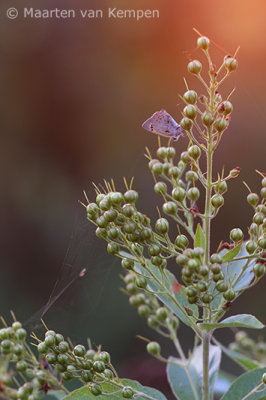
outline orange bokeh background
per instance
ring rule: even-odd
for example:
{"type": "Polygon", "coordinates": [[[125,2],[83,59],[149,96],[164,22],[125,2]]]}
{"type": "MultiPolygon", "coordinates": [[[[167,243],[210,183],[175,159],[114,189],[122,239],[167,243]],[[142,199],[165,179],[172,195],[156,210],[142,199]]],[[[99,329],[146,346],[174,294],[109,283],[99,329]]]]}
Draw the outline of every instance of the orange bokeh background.
{"type": "MultiPolygon", "coordinates": [[[[246,233],[252,214],[245,200],[247,191],[241,180],[247,181],[254,191],[260,191],[260,180],[254,169],[265,170],[266,82],[265,22],[266,18],[266,3],[262,0],[249,1],[143,0],[63,0],[12,0],[3,0],[0,9],[0,24],[1,142],[0,151],[1,197],[0,266],[1,270],[0,289],[1,312],[6,313],[11,308],[25,319],[46,302],[56,279],[72,230],[76,230],[76,200],[82,198],[82,189],[91,190],[91,181],[98,182],[113,177],[122,191],[122,176],[135,176],[136,188],[143,194],[139,205],[147,212],[161,202],[153,195],[152,181],[143,156],[145,145],[155,152],[158,139],[141,128],[141,123],[155,111],[164,108],[180,121],[182,105],[178,95],[185,91],[184,75],[191,88],[196,87],[199,93],[203,90],[194,77],[188,74],[186,67],[189,60],[204,57],[196,47],[196,34],[193,27],[213,40],[211,50],[216,64],[221,63],[225,54],[233,54],[238,46],[239,70],[230,76],[222,91],[224,97],[235,87],[232,99],[234,107],[231,123],[216,154],[215,171],[228,170],[237,165],[241,167],[241,176],[230,183],[225,206],[214,225],[213,251],[221,239],[227,240],[230,229],[239,225],[246,233]],[[136,21],[132,20],[54,20],[24,19],[21,14],[23,7],[47,8],[105,8],[110,7],[160,9],[160,19],[136,21]],[[5,14],[10,6],[17,7],[20,14],[16,20],[9,20],[5,14]]],[[[71,306],[64,314],[63,329],[69,329],[75,319],[74,335],[78,338],[88,333],[88,324],[101,327],[92,331],[93,340],[113,345],[116,341],[116,330],[122,311],[119,307],[123,295],[116,297],[117,288],[107,287],[103,295],[113,297],[106,308],[104,300],[100,300],[101,311],[94,312],[94,322],[83,312],[82,322],[71,314],[71,306]],[[108,322],[108,339],[103,332],[107,330],[103,320],[108,322]],[[114,312],[113,321],[109,315],[114,312]]],[[[241,311],[252,312],[261,304],[261,285],[236,305],[241,311]]],[[[90,273],[95,263],[89,255],[87,261],[88,276],[83,291],[89,291],[90,273]]],[[[140,322],[125,304],[123,309],[136,326],[140,322]]],[[[176,151],[182,151],[187,145],[186,139],[176,143],[176,151]]],[[[125,339],[126,344],[116,350],[119,355],[133,339],[125,339]]],[[[122,328],[128,333],[137,333],[129,323],[130,329],[122,328]]],[[[263,318],[264,312],[262,308],[256,313],[263,318]]],[[[103,275],[99,272],[98,280],[104,281],[103,275]]],[[[74,295],[78,298],[80,285],[74,295]]]]}

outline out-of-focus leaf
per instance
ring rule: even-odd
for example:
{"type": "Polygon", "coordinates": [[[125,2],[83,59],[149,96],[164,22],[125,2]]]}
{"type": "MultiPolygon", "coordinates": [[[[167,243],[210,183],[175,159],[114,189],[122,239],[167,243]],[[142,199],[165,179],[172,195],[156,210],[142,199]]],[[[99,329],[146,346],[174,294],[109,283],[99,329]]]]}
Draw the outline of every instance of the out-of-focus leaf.
{"type": "Polygon", "coordinates": [[[50,390],[46,396],[45,395],[45,400],[61,400],[65,398],[66,396],[66,394],[64,392],[60,391],[51,390],[51,392],[50,390]]]}
{"type": "MultiPolygon", "coordinates": [[[[222,398],[221,400],[241,400],[246,396],[258,385],[262,378],[262,374],[266,372],[266,368],[258,368],[247,372],[243,374],[233,382],[229,389],[222,398]]],[[[266,400],[266,391],[264,386],[264,390],[260,390],[260,392],[255,393],[247,398],[250,400],[266,400]]]]}
{"type": "Polygon", "coordinates": [[[194,366],[190,365],[189,364],[188,371],[184,366],[180,365],[181,361],[171,356],[168,360],[169,362],[167,368],[167,375],[169,383],[173,393],[178,400],[200,400],[200,381],[194,366]],[[178,364],[172,364],[176,362],[178,364]]]}
{"type": "Polygon", "coordinates": [[[247,357],[237,352],[229,350],[229,349],[224,346],[215,339],[213,337],[213,340],[222,350],[227,356],[233,360],[242,367],[246,370],[252,370],[262,366],[258,363],[258,362],[247,357]]]}
{"type": "MultiPolygon", "coordinates": [[[[121,379],[119,382],[125,386],[129,386],[133,389],[137,391],[146,395],[155,400],[167,400],[165,396],[159,391],[155,389],[148,387],[142,386],[139,382],[125,379],[121,379]]],[[[110,383],[105,383],[101,385],[103,393],[108,393],[108,395],[104,394],[105,395],[98,395],[97,398],[99,400],[125,400],[121,393],[122,392],[117,390],[120,389],[114,385],[110,383]]],[[[70,400],[95,400],[96,397],[89,390],[88,385],[74,391],[69,395],[63,399],[70,400]]],[[[138,398],[140,399],[144,398],[140,394],[138,398]]]]}
{"type": "Polygon", "coordinates": [[[214,387],[214,392],[216,395],[220,395],[220,396],[226,393],[234,380],[237,379],[233,376],[228,374],[223,371],[220,371],[214,387]]]}

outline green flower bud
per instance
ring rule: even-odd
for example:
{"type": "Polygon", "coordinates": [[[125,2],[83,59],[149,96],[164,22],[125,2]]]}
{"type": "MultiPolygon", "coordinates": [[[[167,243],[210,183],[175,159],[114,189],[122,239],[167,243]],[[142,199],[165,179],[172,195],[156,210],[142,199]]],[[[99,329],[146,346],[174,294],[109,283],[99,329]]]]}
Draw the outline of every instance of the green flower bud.
{"type": "Polygon", "coordinates": [[[218,263],[216,264],[222,264],[222,256],[220,254],[214,253],[216,254],[212,254],[210,260],[212,264],[218,263]]]}
{"type": "Polygon", "coordinates": [[[158,342],[153,341],[153,342],[148,343],[147,347],[146,347],[149,354],[154,355],[152,356],[157,356],[159,355],[161,350],[160,346],[158,342]]]}
{"type": "Polygon", "coordinates": [[[228,127],[228,121],[226,121],[226,119],[222,117],[220,117],[216,119],[214,124],[215,128],[218,132],[222,132],[223,131],[228,127]]]}
{"type": "Polygon", "coordinates": [[[45,343],[47,347],[51,347],[55,346],[55,341],[56,343],[55,337],[51,335],[49,335],[45,337],[44,343],[45,343]]]}
{"type": "Polygon", "coordinates": [[[111,222],[115,221],[116,218],[118,214],[116,210],[111,209],[107,211],[105,211],[103,215],[107,222],[111,222]]]}
{"type": "Polygon", "coordinates": [[[104,372],[103,372],[107,379],[112,380],[114,376],[112,371],[109,369],[105,369],[104,372]]]}
{"type": "Polygon", "coordinates": [[[262,376],[262,381],[266,386],[266,374],[265,372],[262,376]]]}
{"type": "Polygon", "coordinates": [[[164,218],[160,218],[156,221],[155,228],[158,233],[165,234],[169,231],[169,222],[164,218]]]}
{"type": "Polygon", "coordinates": [[[54,365],[56,363],[57,359],[56,355],[53,353],[48,353],[45,358],[48,363],[52,365],[54,365]]]}
{"type": "Polygon", "coordinates": [[[155,193],[159,194],[163,194],[167,192],[167,185],[163,182],[157,182],[154,187],[154,189],[155,193]]]}
{"type": "Polygon", "coordinates": [[[104,371],[105,369],[105,363],[101,361],[96,361],[93,363],[93,367],[94,371],[100,373],[104,371]]]}
{"type": "Polygon", "coordinates": [[[221,103],[218,108],[218,112],[226,116],[233,112],[233,106],[231,102],[229,101],[225,101],[221,103]]]}
{"type": "Polygon", "coordinates": [[[125,202],[130,203],[135,203],[138,199],[139,195],[138,194],[135,190],[130,190],[125,193],[124,194],[124,198],[125,202]]]}
{"type": "Polygon", "coordinates": [[[233,289],[229,289],[223,293],[223,296],[225,300],[229,301],[233,301],[235,299],[236,295],[235,291],[233,289]]]}
{"type": "Polygon", "coordinates": [[[187,299],[189,303],[189,304],[193,304],[197,303],[198,299],[197,295],[196,297],[187,297],[187,299]]]}
{"type": "Polygon", "coordinates": [[[172,189],[172,196],[176,201],[181,202],[183,201],[186,195],[186,193],[184,189],[180,187],[179,187],[172,189]]]}
{"type": "Polygon", "coordinates": [[[204,281],[198,281],[197,286],[198,291],[202,292],[207,291],[208,287],[208,284],[204,281]]]}
{"type": "Polygon", "coordinates": [[[227,185],[226,181],[220,181],[215,187],[215,191],[219,194],[224,194],[227,190],[227,185]]]}
{"type": "Polygon", "coordinates": [[[109,242],[111,243],[108,243],[107,248],[107,252],[110,254],[114,255],[118,253],[119,253],[120,247],[117,243],[113,242],[109,242]]]}
{"type": "Polygon", "coordinates": [[[209,274],[209,270],[208,266],[204,265],[202,265],[199,267],[199,271],[198,271],[200,275],[204,277],[208,275],[209,274]]]}
{"type": "Polygon", "coordinates": [[[265,266],[262,264],[258,263],[253,267],[253,271],[256,277],[259,278],[265,274],[265,266]]]}
{"type": "Polygon", "coordinates": [[[175,179],[177,179],[180,175],[180,169],[177,167],[171,167],[169,170],[169,175],[175,179]]]}
{"type": "Polygon", "coordinates": [[[25,340],[27,335],[27,333],[25,329],[23,328],[19,328],[16,332],[16,338],[19,340],[25,340]]]}
{"type": "Polygon", "coordinates": [[[188,190],[187,196],[191,201],[195,201],[198,200],[199,196],[200,196],[200,192],[198,188],[194,187],[188,190]]]}
{"type": "Polygon", "coordinates": [[[208,304],[212,302],[214,297],[212,294],[208,293],[204,293],[201,298],[201,301],[202,299],[203,303],[208,304]]]}
{"type": "Polygon", "coordinates": [[[201,151],[199,147],[196,145],[194,145],[189,147],[188,152],[189,156],[196,161],[200,156],[201,155],[201,151]]]}
{"type": "Polygon", "coordinates": [[[135,283],[128,283],[126,286],[126,291],[130,294],[136,294],[138,292],[137,285],[136,287],[135,283]]]}
{"type": "Polygon", "coordinates": [[[137,227],[137,224],[133,221],[129,221],[131,222],[128,222],[124,225],[124,229],[125,233],[131,234],[129,233],[134,233],[137,227]]]}
{"type": "Polygon", "coordinates": [[[164,174],[167,174],[165,175],[169,174],[169,170],[171,169],[172,165],[171,163],[167,162],[166,161],[163,165],[163,170],[164,174]]]}
{"type": "Polygon", "coordinates": [[[262,186],[265,187],[266,187],[266,177],[264,177],[261,182],[262,186]]]}
{"type": "Polygon", "coordinates": [[[246,249],[248,253],[249,254],[253,254],[255,251],[257,247],[256,242],[252,241],[248,241],[246,244],[246,249]]]}
{"type": "Polygon", "coordinates": [[[93,379],[93,373],[91,371],[87,370],[84,371],[84,369],[81,373],[81,377],[83,381],[87,383],[92,381],[93,379]]]}
{"type": "Polygon", "coordinates": [[[202,36],[198,38],[197,43],[198,47],[202,49],[202,50],[206,50],[208,49],[210,44],[210,40],[206,37],[204,36],[202,36]]]}
{"type": "Polygon", "coordinates": [[[187,171],[185,177],[186,181],[188,182],[192,182],[194,184],[198,179],[198,174],[196,172],[192,171],[187,171]]]}
{"type": "Polygon", "coordinates": [[[184,130],[189,131],[191,128],[193,124],[191,119],[190,119],[186,117],[182,118],[182,119],[180,123],[180,125],[184,130]]]}
{"type": "Polygon", "coordinates": [[[175,202],[170,201],[163,204],[163,210],[165,214],[170,215],[175,215],[177,211],[177,206],[175,202]]]}
{"type": "Polygon", "coordinates": [[[157,245],[157,244],[153,244],[148,247],[148,252],[150,256],[158,256],[160,254],[161,250],[160,246],[157,245]]]}
{"type": "Polygon", "coordinates": [[[12,327],[13,330],[16,331],[21,328],[22,328],[22,324],[18,321],[14,321],[16,322],[13,322],[12,327]]]}
{"type": "Polygon", "coordinates": [[[147,287],[147,282],[146,278],[142,276],[138,276],[136,279],[136,283],[137,287],[144,289],[147,287]]]}
{"type": "Polygon", "coordinates": [[[158,318],[157,320],[156,316],[152,315],[148,318],[148,322],[147,320],[149,326],[152,328],[157,328],[159,325],[158,318]]]}
{"type": "Polygon", "coordinates": [[[260,192],[262,198],[265,199],[266,199],[266,187],[263,187],[260,192]]]}
{"type": "Polygon", "coordinates": [[[228,72],[232,72],[236,70],[238,66],[238,64],[237,60],[230,56],[226,56],[224,59],[224,64],[228,71],[228,72]]]}
{"type": "Polygon", "coordinates": [[[116,206],[118,206],[122,203],[123,199],[123,197],[122,193],[118,192],[113,192],[109,194],[109,198],[111,203],[116,206]]]}
{"type": "Polygon", "coordinates": [[[47,352],[47,344],[46,346],[45,342],[40,342],[37,347],[39,353],[42,354],[47,352]]]}
{"type": "Polygon", "coordinates": [[[189,155],[188,152],[185,151],[181,153],[181,159],[184,164],[186,164],[190,163],[191,160],[189,155]]]}
{"type": "Polygon", "coordinates": [[[208,127],[212,125],[214,121],[214,118],[212,114],[208,112],[204,112],[201,117],[203,124],[208,127]]]}
{"type": "Polygon", "coordinates": [[[60,342],[58,345],[58,349],[60,353],[67,353],[69,350],[69,346],[68,342],[64,341],[60,342]]]}
{"type": "Polygon", "coordinates": [[[96,202],[99,206],[99,204],[105,197],[106,196],[102,193],[101,193],[97,195],[96,200],[96,202]]]}
{"type": "Polygon", "coordinates": [[[224,292],[228,289],[228,285],[226,281],[219,281],[215,286],[216,289],[220,292],[224,292]]]}
{"type": "Polygon", "coordinates": [[[67,364],[69,360],[68,355],[63,353],[64,354],[59,354],[57,355],[57,359],[58,363],[62,364],[63,365],[67,364]]]}
{"type": "Polygon", "coordinates": [[[163,258],[156,256],[152,256],[151,259],[152,264],[159,267],[159,265],[160,267],[163,261],[163,258]]]}
{"type": "Polygon", "coordinates": [[[107,234],[107,233],[106,229],[102,228],[97,228],[95,232],[95,233],[98,238],[106,238],[107,234]]]}
{"type": "Polygon", "coordinates": [[[26,371],[26,370],[28,366],[27,362],[23,360],[21,360],[16,363],[16,367],[18,371],[22,372],[26,371]]]}
{"type": "Polygon", "coordinates": [[[194,105],[196,102],[198,97],[197,93],[193,90],[188,90],[183,96],[184,99],[186,103],[194,105]]]}
{"type": "Polygon", "coordinates": [[[197,260],[193,259],[189,260],[187,265],[188,267],[191,271],[195,271],[199,265],[199,262],[197,260]]]}
{"type": "Polygon", "coordinates": [[[247,197],[247,200],[249,204],[255,207],[256,207],[259,201],[259,196],[255,193],[249,193],[247,197]]]}
{"type": "Polygon", "coordinates": [[[100,395],[102,393],[102,389],[100,385],[95,383],[91,383],[89,386],[91,393],[96,396],[100,395]]]}
{"type": "Polygon", "coordinates": [[[74,347],[73,351],[75,355],[79,357],[83,357],[85,355],[86,351],[85,347],[82,345],[78,345],[74,347]]]}
{"type": "Polygon", "coordinates": [[[142,317],[147,318],[150,314],[150,308],[146,305],[142,305],[138,307],[138,314],[142,317]]]}
{"type": "Polygon", "coordinates": [[[219,274],[221,272],[222,268],[220,264],[216,263],[215,263],[211,265],[211,270],[213,273],[214,274],[219,274]]]}
{"type": "Polygon", "coordinates": [[[224,279],[224,275],[223,272],[221,272],[217,274],[213,274],[212,279],[214,282],[217,282],[224,279]]]}
{"type": "Polygon", "coordinates": [[[167,148],[165,147],[161,147],[157,149],[157,156],[162,159],[165,160],[167,157],[167,148]]]}
{"type": "Polygon", "coordinates": [[[217,210],[218,209],[224,204],[224,200],[223,196],[219,194],[216,194],[211,197],[211,203],[213,207],[217,210]]]}
{"type": "Polygon", "coordinates": [[[101,210],[105,211],[110,209],[111,205],[110,201],[108,197],[105,197],[104,199],[100,201],[99,206],[101,210]]]}
{"type": "Polygon", "coordinates": [[[167,156],[169,159],[173,159],[175,157],[176,153],[176,151],[174,147],[168,147],[167,150],[167,156]]]}
{"type": "Polygon", "coordinates": [[[167,308],[163,307],[161,307],[156,310],[156,318],[157,316],[158,320],[165,321],[168,316],[168,312],[167,308]]]}
{"type": "Polygon", "coordinates": [[[101,217],[97,218],[96,223],[99,228],[106,228],[108,224],[108,222],[105,218],[104,216],[99,216],[101,217]]]}
{"type": "Polygon", "coordinates": [[[134,267],[134,261],[131,259],[127,258],[123,258],[121,262],[122,267],[128,270],[132,270],[134,267]]]}
{"type": "Polygon", "coordinates": [[[244,235],[241,229],[237,228],[235,228],[231,230],[230,235],[231,240],[236,243],[241,240],[243,239],[244,235]]]}
{"type": "Polygon", "coordinates": [[[123,388],[121,394],[122,392],[122,397],[127,398],[132,398],[134,396],[134,392],[132,388],[129,386],[127,386],[123,388]]]}
{"type": "Polygon", "coordinates": [[[261,213],[255,213],[255,214],[253,218],[253,222],[257,224],[257,225],[261,225],[262,224],[264,219],[264,215],[261,213]]]}
{"type": "Polygon", "coordinates": [[[192,120],[194,120],[196,118],[197,114],[197,108],[194,106],[190,104],[188,105],[184,108],[183,112],[185,116],[186,117],[192,120]]]}
{"type": "Polygon", "coordinates": [[[264,250],[265,248],[266,250],[266,237],[264,236],[260,236],[258,240],[258,244],[260,248],[264,250]]]}
{"type": "Polygon", "coordinates": [[[183,266],[187,264],[188,260],[188,258],[182,254],[178,255],[176,258],[176,262],[178,265],[183,266]]]}
{"type": "Polygon", "coordinates": [[[202,68],[202,64],[198,60],[194,60],[194,61],[189,62],[188,67],[188,71],[193,74],[197,75],[200,74],[202,68]]]}
{"type": "Polygon", "coordinates": [[[193,286],[188,286],[185,290],[187,296],[190,297],[196,297],[198,293],[197,289],[193,286]]]}
{"type": "Polygon", "coordinates": [[[200,258],[204,256],[204,252],[203,248],[199,247],[197,247],[193,249],[193,253],[196,258],[200,258]]]}
{"type": "Polygon", "coordinates": [[[188,243],[188,238],[184,235],[178,235],[175,240],[175,243],[177,247],[178,248],[183,250],[184,249],[187,247],[189,242],[188,243]]]}

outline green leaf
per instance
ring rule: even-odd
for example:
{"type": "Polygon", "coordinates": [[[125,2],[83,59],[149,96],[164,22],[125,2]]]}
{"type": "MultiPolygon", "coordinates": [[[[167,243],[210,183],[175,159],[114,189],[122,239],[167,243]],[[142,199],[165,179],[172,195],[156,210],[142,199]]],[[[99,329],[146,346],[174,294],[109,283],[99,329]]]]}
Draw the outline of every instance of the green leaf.
{"type": "Polygon", "coordinates": [[[167,377],[172,391],[175,396],[178,400],[200,400],[200,381],[194,366],[190,365],[187,369],[182,365],[181,366],[180,360],[173,357],[168,358],[167,377]],[[194,385],[194,390],[192,389],[194,385]]]}
{"type": "Polygon", "coordinates": [[[64,392],[60,391],[51,390],[51,392],[50,390],[46,396],[45,395],[45,400],[60,400],[65,398],[66,394],[64,392]]]}
{"type": "MultiPolygon", "coordinates": [[[[218,375],[221,359],[221,351],[218,346],[210,345],[209,350],[209,382],[211,397],[213,396],[214,388],[216,380],[218,375]]],[[[202,345],[199,346],[197,346],[193,353],[191,358],[190,365],[193,366],[196,371],[199,378],[200,386],[201,391],[201,385],[203,377],[203,349],[202,345]]]]}
{"type": "MultiPolygon", "coordinates": [[[[173,392],[177,399],[182,400],[197,400],[201,399],[202,393],[202,388],[201,390],[203,375],[203,352],[202,345],[196,347],[191,357],[189,364],[187,368],[183,365],[181,361],[172,357],[168,358],[167,374],[169,383],[173,392]]],[[[218,374],[221,358],[221,351],[218,346],[210,345],[209,360],[209,380],[211,397],[214,390],[215,382],[218,374]]]]}
{"type": "MultiPolygon", "coordinates": [[[[167,294],[162,293],[163,289],[160,283],[162,280],[162,275],[158,267],[154,266],[150,261],[151,260],[146,259],[146,263],[151,273],[151,275],[146,268],[135,262],[135,270],[140,273],[144,275],[149,277],[147,286],[148,290],[154,294],[165,306],[170,308],[175,315],[186,325],[191,326],[192,322],[185,311],[185,307],[189,308],[193,311],[193,315],[197,320],[198,316],[198,308],[196,305],[188,303],[186,295],[184,286],[182,286],[179,292],[175,294],[172,289],[173,285],[175,281],[175,276],[165,268],[164,273],[165,275],[163,283],[167,289],[171,293],[171,297],[167,294]]],[[[132,255],[121,250],[120,253],[123,257],[132,258],[132,255]]]]}
{"type": "Polygon", "coordinates": [[[228,348],[219,343],[214,337],[213,340],[221,349],[227,356],[233,360],[239,365],[246,370],[253,370],[253,369],[261,367],[261,365],[256,361],[252,360],[249,358],[240,353],[233,351],[229,350],[228,348]]]}
{"type": "MultiPolygon", "coordinates": [[[[133,389],[150,397],[155,400],[167,400],[165,396],[159,391],[155,389],[147,387],[142,386],[139,382],[131,380],[122,379],[118,382],[124,385],[122,386],[129,386],[133,389]]],[[[121,393],[118,387],[111,383],[105,383],[101,385],[102,389],[105,394],[97,396],[97,400],[125,400],[121,393]],[[111,393],[107,396],[106,393],[111,393]]],[[[88,385],[74,391],[63,399],[67,400],[95,400],[96,397],[89,390],[88,385]]],[[[138,398],[141,399],[145,399],[143,396],[139,395],[138,398]]]]}
{"type": "MultiPolygon", "coordinates": [[[[242,399],[250,393],[258,384],[261,380],[262,376],[266,371],[266,367],[260,368],[249,371],[243,374],[233,382],[231,386],[224,396],[223,396],[221,400],[233,400],[242,399]]],[[[248,400],[265,400],[266,396],[266,390],[258,392],[248,397],[248,400]]]]}
{"type": "MultiPolygon", "coordinates": [[[[255,260],[250,260],[247,265],[247,259],[241,259],[243,260],[231,261],[223,263],[222,268],[223,266],[224,279],[230,286],[232,285],[238,296],[242,291],[248,287],[255,277],[253,271],[253,267],[255,264],[255,260]]],[[[215,298],[211,305],[215,308],[220,308],[225,302],[224,298],[222,293],[218,292],[215,288],[215,284],[213,281],[210,288],[214,290],[215,298]]],[[[240,258],[249,256],[245,248],[245,242],[244,242],[238,254],[240,258]]],[[[223,249],[219,254],[223,257],[230,253],[223,249]]]]}
{"type": "Polygon", "coordinates": [[[232,260],[238,255],[242,247],[242,243],[239,243],[239,244],[229,251],[223,255],[223,263],[228,262],[232,260]]]}
{"type": "Polygon", "coordinates": [[[194,242],[194,247],[200,247],[204,249],[205,249],[205,236],[200,223],[198,223],[195,235],[194,242]]]}
{"type": "Polygon", "coordinates": [[[227,318],[220,322],[216,323],[204,323],[200,324],[201,328],[202,328],[208,331],[215,329],[226,327],[242,327],[256,329],[260,329],[264,328],[264,326],[258,319],[253,316],[249,314],[239,314],[227,318]]]}

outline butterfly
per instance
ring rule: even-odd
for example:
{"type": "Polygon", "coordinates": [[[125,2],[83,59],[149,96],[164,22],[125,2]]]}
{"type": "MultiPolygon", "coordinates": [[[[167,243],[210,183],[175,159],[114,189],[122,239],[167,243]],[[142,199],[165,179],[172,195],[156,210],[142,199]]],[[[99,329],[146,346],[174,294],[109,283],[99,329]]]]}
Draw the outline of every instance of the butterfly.
{"type": "Polygon", "coordinates": [[[171,115],[164,110],[161,110],[156,112],[141,125],[146,130],[153,133],[163,136],[172,138],[173,141],[177,141],[180,136],[183,136],[182,128],[180,126],[174,119],[171,115]]]}

